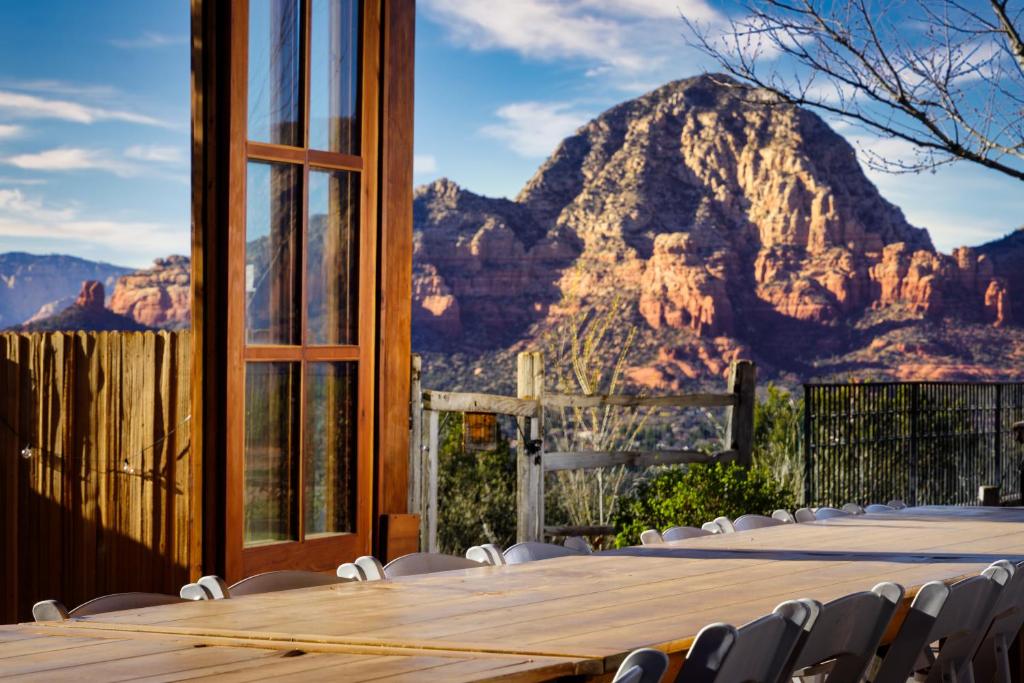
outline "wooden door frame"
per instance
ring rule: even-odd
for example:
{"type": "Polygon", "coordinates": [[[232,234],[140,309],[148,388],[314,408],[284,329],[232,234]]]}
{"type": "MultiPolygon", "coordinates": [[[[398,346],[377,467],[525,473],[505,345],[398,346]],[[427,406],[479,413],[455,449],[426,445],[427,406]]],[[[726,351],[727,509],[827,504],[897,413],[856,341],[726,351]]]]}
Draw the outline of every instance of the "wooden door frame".
{"type": "MultiPolygon", "coordinates": [[[[193,455],[192,488],[203,493],[194,497],[190,573],[218,573],[231,580],[248,574],[242,543],[241,491],[230,482],[242,482],[241,457],[226,456],[244,441],[244,375],[242,302],[236,290],[244,283],[244,225],[247,152],[288,152],[254,146],[245,139],[247,66],[243,57],[247,49],[246,0],[192,0],[193,208],[193,455]]],[[[412,71],[415,0],[363,0],[362,172],[360,198],[360,266],[367,279],[361,278],[359,322],[359,460],[356,537],[360,540],[350,548],[352,555],[384,550],[379,518],[406,512],[407,417],[412,235],[412,71]]],[[[349,557],[337,557],[337,539],[310,539],[310,552],[319,559],[304,568],[326,569],[349,557]]],[[[262,551],[261,568],[294,567],[294,543],[282,543],[262,551]]]]}

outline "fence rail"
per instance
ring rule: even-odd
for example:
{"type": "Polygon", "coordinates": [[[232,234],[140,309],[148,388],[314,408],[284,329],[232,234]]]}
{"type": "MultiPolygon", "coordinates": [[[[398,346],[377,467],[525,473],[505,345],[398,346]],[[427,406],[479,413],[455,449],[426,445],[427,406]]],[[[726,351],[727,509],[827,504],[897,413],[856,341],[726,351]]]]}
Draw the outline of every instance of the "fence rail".
{"type": "Polygon", "coordinates": [[[421,548],[431,551],[438,551],[437,525],[438,513],[437,486],[439,463],[439,413],[444,412],[466,412],[513,416],[518,420],[517,473],[517,540],[536,541],[548,536],[603,534],[611,532],[608,526],[544,526],[544,473],[562,470],[591,470],[618,466],[645,467],[653,465],[736,461],[749,465],[751,458],[756,373],[753,363],[739,360],[731,367],[727,392],[660,396],[618,395],[575,395],[544,392],[544,358],[539,352],[523,352],[518,356],[516,397],[491,394],[423,390],[420,384],[420,358],[413,356],[410,458],[410,510],[420,513],[421,524],[421,548]],[[726,428],[721,452],[711,453],[695,450],[544,452],[544,408],[602,408],[607,406],[631,408],[726,408],[726,428]]]}
{"type": "Polygon", "coordinates": [[[1001,501],[1021,500],[1021,448],[1012,441],[1012,424],[1024,417],[1024,383],[974,383],[916,382],[912,383],[815,384],[804,385],[804,498],[807,505],[835,505],[847,502],[875,502],[898,498],[912,504],[969,504],[977,502],[980,486],[999,486],[1001,501]]]}
{"type": "Polygon", "coordinates": [[[0,334],[0,622],[30,619],[31,604],[40,599],[57,598],[72,606],[105,593],[131,590],[173,592],[188,580],[190,555],[190,450],[189,395],[191,358],[188,332],[160,333],[90,333],[0,334]]]}

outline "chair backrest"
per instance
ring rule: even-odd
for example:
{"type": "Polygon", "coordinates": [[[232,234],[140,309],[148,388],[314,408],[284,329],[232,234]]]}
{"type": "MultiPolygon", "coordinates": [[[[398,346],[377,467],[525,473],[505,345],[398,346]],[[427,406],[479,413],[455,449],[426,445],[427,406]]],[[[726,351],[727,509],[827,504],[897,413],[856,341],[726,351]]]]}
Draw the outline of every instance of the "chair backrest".
{"type": "Polygon", "coordinates": [[[774,518],[761,515],[751,514],[746,514],[741,516],[732,522],[735,532],[744,531],[780,525],[785,524],[785,522],[774,518]]]}
{"type": "Polygon", "coordinates": [[[820,507],[815,512],[815,519],[820,520],[843,516],[850,516],[854,513],[845,510],[828,507],[820,507]]]}
{"type": "Polygon", "coordinates": [[[632,652],[623,660],[614,677],[612,683],[659,683],[668,667],[669,661],[668,656],[663,652],[654,649],[644,648],[632,652]]]}
{"type": "Polygon", "coordinates": [[[88,601],[69,611],[57,600],[47,600],[36,603],[33,607],[32,613],[35,621],[57,621],[71,618],[124,610],[137,609],[161,605],[185,602],[182,598],[166,594],[139,592],[129,592],[111,594],[98,597],[88,601]]]}
{"type": "Polygon", "coordinates": [[[426,574],[487,566],[475,561],[464,557],[435,553],[418,552],[405,555],[395,559],[384,566],[384,574],[388,579],[405,576],[426,574]]]}
{"type": "Polygon", "coordinates": [[[728,683],[738,681],[754,683],[774,683],[782,678],[785,670],[811,616],[811,609],[802,601],[789,601],[779,605],[773,612],[738,629],[725,624],[712,624],[701,630],[690,649],[676,683],[728,683]]]}
{"type": "Polygon", "coordinates": [[[796,521],[794,515],[787,510],[783,509],[777,509],[771,514],[772,518],[781,521],[785,523],[795,523],[796,521]]]}
{"type": "Polygon", "coordinates": [[[586,554],[592,553],[592,548],[585,538],[578,536],[571,536],[564,539],[563,546],[566,548],[577,550],[586,554]]]}
{"type": "Polygon", "coordinates": [[[505,550],[504,555],[507,564],[516,564],[567,556],[581,556],[589,553],[559,545],[536,542],[522,542],[514,545],[505,550]]]}
{"type": "Polygon", "coordinates": [[[664,540],[661,533],[655,529],[649,529],[642,532],[640,536],[641,545],[656,545],[664,543],[664,540]]]}
{"type": "Polygon", "coordinates": [[[847,595],[819,607],[814,622],[802,643],[796,649],[787,668],[786,674],[834,660],[828,676],[829,683],[858,683],[864,675],[893,616],[903,597],[903,588],[893,583],[880,583],[871,590],[847,595]]]}
{"type": "Polygon", "coordinates": [[[795,510],[794,517],[797,523],[815,522],[816,518],[814,511],[806,507],[795,510]]]}
{"type": "Polygon", "coordinates": [[[718,516],[713,521],[721,528],[724,533],[734,533],[736,530],[731,522],[728,517],[724,516],[718,516]]]}
{"type": "Polygon", "coordinates": [[[361,556],[351,563],[345,563],[339,566],[336,571],[337,576],[346,579],[360,581],[370,581],[383,580],[385,577],[384,567],[382,563],[373,556],[361,556]]]}
{"type": "Polygon", "coordinates": [[[945,641],[929,673],[928,681],[947,680],[943,676],[968,666],[982,640],[1003,587],[1010,578],[1004,567],[992,565],[978,576],[963,580],[951,586],[936,581],[926,584],[920,589],[882,661],[874,679],[875,683],[902,683],[914,673],[916,663],[928,644],[941,640],[945,641]]]}
{"type": "Polygon", "coordinates": [[[319,572],[296,570],[278,570],[257,574],[243,579],[229,587],[228,593],[229,597],[238,597],[246,595],[337,584],[353,580],[319,572]]]}
{"type": "Polygon", "coordinates": [[[841,509],[852,514],[858,515],[859,514],[864,514],[865,511],[863,507],[858,504],[854,503],[845,503],[841,509]]]}
{"type": "Polygon", "coordinates": [[[701,529],[706,532],[710,534],[720,534],[725,532],[716,522],[712,521],[702,524],[701,529]]]}
{"type": "Polygon", "coordinates": [[[485,565],[497,566],[506,564],[504,556],[500,548],[493,544],[488,543],[477,546],[473,546],[468,549],[465,554],[466,558],[485,565]]]}
{"type": "Polygon", "coordinates": [[[712,535],[712,532],[700,528],[685,526],[676,526],[665,530],[661,534],[662,539],[666,542],[681,540],[698,537],[712,535]]]}
{"type": "Polygon", "coordinates": [[[864,509],[866,513],[875,513],[892,512],[897,509],[889,505],[879,504],[868,504],[864,509]]]}
{"type": "Polygon", "coordinates": [[[976,680],[980,681],[999,680],[1003,683],[1010,683],[1011,677],[1009,657],[1009,648],[1024,625],[1024,561],[1015,566],[1011,565],[1013,572],[1010,580],[1004,588],[994,611],[993,620],[988,632],[974,659],[974,671],[976,680]]]}
{"type": "Polygon", "coordinates": [[[897,510],[905,509],[907,506],[902,500],[898,499],[893,499],[889,501],[888,500],[887,505],[897,510]]]}

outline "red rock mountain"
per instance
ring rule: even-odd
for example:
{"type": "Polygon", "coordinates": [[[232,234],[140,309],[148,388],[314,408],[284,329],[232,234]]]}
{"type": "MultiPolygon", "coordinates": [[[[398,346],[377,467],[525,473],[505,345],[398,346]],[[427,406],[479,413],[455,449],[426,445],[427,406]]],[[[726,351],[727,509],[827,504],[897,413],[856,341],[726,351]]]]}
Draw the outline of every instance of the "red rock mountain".
{"type": "Polygon", "coordinates": [[[152,268],[140,270],[120,277],[110,298],[109,307],[112,311],[127,316],[148,327],[168,329],[181,329],[189,327],[191,322],[190,307],[190,260],[188,256],[173,255],[166,258],[156,259],[152,268]]]}
{"type": "Polygon", "coordinates": [[[109,310],[105,305],[105,289],[103,283],[98,281],[83,281],[80,292],[73,303],[51,316],[30,321],[14,329],[24,332],[85,331],[142,331],[149,328],[132,319],[109,310]]]}
{"type": "Polygon", "coordinates": [[[417,189],[415,197],[414,341],[419,349],[483,356],[539,335],[566,312],[624,297],[642,340],[631,375],[636,382],[661,387],[720,373],[726,361],[740,354],[754,357],[772,374],[794,373],[802,378],[863,371],[865,375],[941,377],[1021,375],[1024,335],[1014,324],[1013,300],[1021,301],[1019,264],[998,247],[962,248],[949,255],[936,252],[926,230],[910,225],[899,208],[884,199],[863,172],[852,147],[815,114],[801,108],[766,104],[763,94],[714,75],[674,82],[607,111],[564,140],[513,201],[478,196],[445,179],[417,189]],[[1004,352],[980,356],[973,347],[996,333],[1001,328],[1004,352]]]}

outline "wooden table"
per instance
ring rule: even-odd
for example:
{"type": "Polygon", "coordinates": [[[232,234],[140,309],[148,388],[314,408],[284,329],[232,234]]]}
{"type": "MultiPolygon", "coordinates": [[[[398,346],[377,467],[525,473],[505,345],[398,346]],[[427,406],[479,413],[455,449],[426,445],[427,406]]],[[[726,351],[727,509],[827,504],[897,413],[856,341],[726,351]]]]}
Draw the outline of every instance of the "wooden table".
{"type": "MultiPolygon", "coordinates": [[[[488,567],[380,582],[338,585],[98,615],[51,626],[66,632],[158,634],[162,637],[218,639],[225,643],[275,644],[310,651],[333,647],[364,648],[369,652],[432,652],[453,657],[489,656],[512,657],[523,676],[537,681],[552,677],[556,665],[583,674],[613,671],[630,649],[652,645],[671,653],[677,667],[698,630],[713,620],[741,624],[768,612],[783,600],[805,596],[825,601],[890,580],[907,587],[908,601],[920,585],[933,580],[954,581],[977,573],[995,559],[1024,559],[1024,510],[943,511],[923,509],[768,528],[750,532],[701,538],[586,557],[570,557],[507,567],[488,567]]],[[[481,670],[480,679],[493,675],[481,670]]]]}

